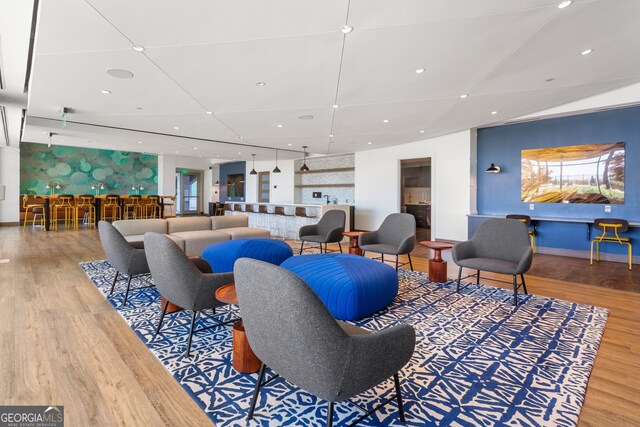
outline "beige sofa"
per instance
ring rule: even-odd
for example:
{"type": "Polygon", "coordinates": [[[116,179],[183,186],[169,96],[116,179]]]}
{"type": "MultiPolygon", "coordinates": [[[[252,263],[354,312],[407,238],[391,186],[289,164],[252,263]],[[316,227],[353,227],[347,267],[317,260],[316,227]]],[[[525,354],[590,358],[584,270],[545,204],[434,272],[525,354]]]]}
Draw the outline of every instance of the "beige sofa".
{"type": "Polygon", "coordinates": [[[187,255],[193,255],[200,256],[205,247],[211,244],[229,240],[245,238],[270,238],[270,230],[248,227],[248,217],[244,215],[234,215],[232,216],[197,217],[189,217],[158,219],[120,220],[113,223],[114,227],[124,236],[126,240],[132,242],[143,241],[145,232],[155,232],[167,235],[183,249],[187,255]]]}

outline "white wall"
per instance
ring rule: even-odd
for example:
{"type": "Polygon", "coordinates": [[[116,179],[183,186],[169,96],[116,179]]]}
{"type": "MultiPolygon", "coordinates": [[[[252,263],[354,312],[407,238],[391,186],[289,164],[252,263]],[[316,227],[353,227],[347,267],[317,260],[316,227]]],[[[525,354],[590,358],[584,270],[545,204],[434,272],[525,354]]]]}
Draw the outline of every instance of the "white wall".
{"type": "MultiPolygon", "coordinates": [[[[278,160],[278,166],[281,171],[281,174],[274,174],[272,171],[275,166],[275,161],[255,161],[255,170],[258,172],[270,171],[271,188],[270,191],[270,203],[289,204],[294,204],[294,176],[294,160],[278,160]]],[[[258,203],[258,175],[250,175],[249,173],[253,167],[251,161],[247,161],[245,176],[245,199],[247,203],[258,203]]]]}
{"type": "Polygon", "coordinates": [[[465,131],[426,140],[356,153],[355,190],[356,217],[355,224],[357,229],[370,230],[377,229],[388,214],[400,211],[400,161],[406,159],[432,157],[432,209],[431,214],[432,238],[463,241],[467,239],[467,216],[470,212],[472,186],[470,164],[476,163],[472,156],[472,130],[465,131]]]}
{"type": "Polygon", "coordinates": [[[158,194],[167,196],[176,194],[175,181],[175,177],[176,169],[181,169],[198,170],[204,172],[203,204],[202,208],[204,212],[208,212],[208,203],[213,201],[212,183],[215,182],[213,171],[208,169],[213,166],[208,158],[168,155],[158,155],[158,194]]]}
{"type": "Polygon", "coordinates": [[[15,223],[19,222],[20,198],[20,152],[19,148],[6,146],[7,147],[0,147],[0,184],[6,186],[5,190],[5,200],[0,200],[0,223],[15,223]]]}

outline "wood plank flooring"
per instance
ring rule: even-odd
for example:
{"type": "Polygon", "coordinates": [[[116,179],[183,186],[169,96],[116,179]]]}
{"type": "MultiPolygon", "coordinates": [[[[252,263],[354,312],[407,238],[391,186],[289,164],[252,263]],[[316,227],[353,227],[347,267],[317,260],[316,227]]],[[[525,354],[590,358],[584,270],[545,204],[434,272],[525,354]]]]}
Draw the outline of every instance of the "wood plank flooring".
{"type": "MultiPolygon", "coordinates": [[[[9,259],[9,263],[0,263],[0,405],[65,405],[66,426],[185,426],[213,425],[92,284],[79,267],[78,262],[105,258],[95,230],[45,232],[29,229],[25,234],[20,227],[0,227],[0,259],[9,259]]],[[[588,388],[579,426],[640,426],[640,411],[636,398],[640,390],[640,293],[582,284],[564,272],[584,269],[584,259],[575,267],[570,259],[562,258],[559,267],[553,267],[556,260],[535,256],[543,271],[555,270],[563,280],[530,274],[527,283],[529,292],[609,308],[610,315],[588,388]]],[[[416,270],[427,271],[427,259],[413,256],[416,270]]],[[[618,267],[619,263],[601,263],[604,278],[608,269],[618,267]]],[[[455,266],[449,263],[449,278],[457,274],[455,266]]]]}

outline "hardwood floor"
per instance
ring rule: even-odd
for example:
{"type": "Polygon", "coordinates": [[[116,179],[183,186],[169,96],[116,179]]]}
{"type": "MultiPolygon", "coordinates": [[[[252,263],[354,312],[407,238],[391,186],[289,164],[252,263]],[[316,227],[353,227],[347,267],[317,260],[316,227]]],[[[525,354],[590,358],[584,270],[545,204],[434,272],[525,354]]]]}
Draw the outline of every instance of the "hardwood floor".
{"type": "MultiPolygon", "coordinates": [[[[0,231],[0,259],[10,259],[0,265],[0,405],[65,405],[66,426],[98,425],[103,426],[183,426],[212,425],[209,420],[92,284],[79,267],[78,262],[105,258],[95,230],[45,232],[29,229],[25,234],[20,227],[2,227],[0,231]]],[[[640,293],[580,283],[589,267],[584,260],[536,256],[536,268],[527,277],[528,290],[532,293],[606,307],[611,312],[590,380],[579,424],[583,426],[619,425],[626,426],[640,425],[640,410],[636,400],[640,388],[640,293]]],[[[619,263],[602,263],[598,267],[602,278],[615,277],[619,263]]],[[[427,271],[427,258],[413,256],[415,270],[427,271]]],[[[449,278],[458,274],[455,266],[449,262],[449,278]]]]}

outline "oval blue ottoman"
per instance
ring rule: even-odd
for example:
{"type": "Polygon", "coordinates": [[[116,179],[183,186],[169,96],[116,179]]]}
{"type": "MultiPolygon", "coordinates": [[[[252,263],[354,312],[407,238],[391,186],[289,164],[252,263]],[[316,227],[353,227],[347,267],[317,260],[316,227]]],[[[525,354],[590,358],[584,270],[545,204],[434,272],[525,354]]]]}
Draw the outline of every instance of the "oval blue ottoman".
{"type": "Polygon", "coordinates": [[[292,248],[283,241],[267,239],[253,238],[224,241],[207,246],[202,253],[202,258],[208,261],[215,273],[232,272],[235,261],[240,258],[245,257],[264,261],[275,265],[279,265],[287,259],[293,256],[292,248]]]}
{"type": "Polygon", "coordinates": [[[280,266],[296,274],[310,286],[324,303],[337,320],[354,320],[366,317],[385,307],[391,303],[397,294],[398,290],[398,278],[394,268],[383,263],[359,256],[347,254],[318,254],[292,257],[283,262],[280,266]]]}

